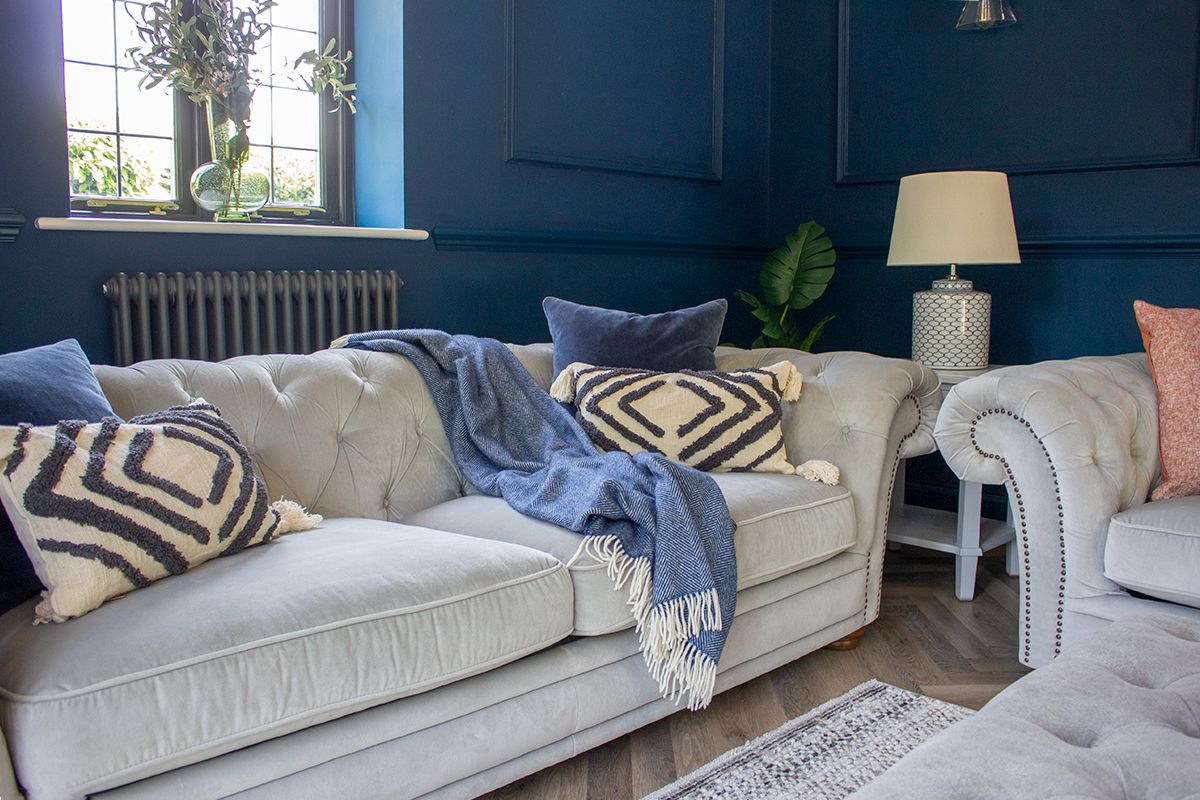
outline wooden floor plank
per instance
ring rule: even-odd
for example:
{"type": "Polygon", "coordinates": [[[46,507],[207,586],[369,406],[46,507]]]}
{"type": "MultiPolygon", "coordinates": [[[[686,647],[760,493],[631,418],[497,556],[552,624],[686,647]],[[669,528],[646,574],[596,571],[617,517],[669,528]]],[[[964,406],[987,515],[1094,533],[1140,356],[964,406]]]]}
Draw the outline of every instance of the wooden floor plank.
{"type": "Polygon", "coordinates": [[[1002,549],[980,559],[976,601],[958,602],[953,593],[954,563],[951,557],[907,547],[887,554],[880,619],[868,627],[857,649],[843,652],[819,650],[720,695],[703,712],[684,711],[485,796],[489,800],[636,800],[732,749],[872,678],[975,709],[1028,670],[1017,662],[1018,581],[1005,575],[1002,549]]]}

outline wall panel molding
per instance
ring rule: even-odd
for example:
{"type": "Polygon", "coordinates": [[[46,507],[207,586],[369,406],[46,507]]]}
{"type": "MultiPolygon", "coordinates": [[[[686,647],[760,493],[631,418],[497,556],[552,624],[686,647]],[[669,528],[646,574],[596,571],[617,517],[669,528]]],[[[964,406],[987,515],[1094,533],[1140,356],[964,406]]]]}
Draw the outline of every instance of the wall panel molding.
{"type": "Polygon", "coordinates": [[[432,231],[435,246],[440,250],[465,250],[521,252],[579,252],[599,254],[647,254],[673,256],[710,257],[737,259],[764,259],[771,248],[741,244],[704,243],[653,238],[629,234],[574,230],[465,228],[437,226],[432,231]]]}
{"type": "MultiPolygon", "coordinates": [[[[1191,77],[1193,90],[1190,114],[1191,133],[1189,145],[1174,152],[1137,152],[1135,142],[1129,142],[1133,149],[1127,153],[1116,153],[1100,158],[1067,158],[1033,159],[989,158],[989,142],[980,142],[979,159],[971,161],[970,168],[997,169],[1012,174],[1049,174],[1189,166],[1200,164],[1200,22],[1193,39],[1196,71],[1191,77]]],[[[883,183],[894,182],[912,170],[876,170],[858,167],[854,162],[853,119],[851,111],[856,75],[852,73],[852,49],[855,39],[852,27],[851,3],[857,0],[839,0],[838,28],[837,87],[836,181],[837,185],[883,183]]],[[[937,157],[932,155],[927,169],[956,168],[937,164],[937,157]]],[[[982,36],[1005,36],[1006,30],[986,32],[982,36]]],[[[978,32],[958,32],[962,37],[981,37],[978,32]]],[[[1030,136],[1042,135],[1031,131],[1030,136]]]]}
{"type": "MultiPolygon", "coordinates": [[[[1019,248],[1022,258],[1051,257],[1146,258],[1200,258],[1200,233],[1186,234],[1120,234],[1098,235],[1035,236],[1019,237],[1019,248]]],[[[839,257],[886,259],[888,244],[851,243],[835,246],[839,257]]]]}
{"type": "Polygon", "coordinates": [[[711,42],[711,114],[708,133],[709,148],[707,162],[699,166],[642,156],[632,152],[626,157],[615,157],[575,150],[569,147],[556,148],[530,145],[522,141],[521,133],[524,128],[519,116],[517,65],[520,57],[517,44],[518,10],[519,0],[505,0],[505,52],[506,74],[505,112],[505,160],[511,162],[521,162],[715,182],[723,180],[724,124],[725,0],[710,0],[713,23],[711,42]]]}

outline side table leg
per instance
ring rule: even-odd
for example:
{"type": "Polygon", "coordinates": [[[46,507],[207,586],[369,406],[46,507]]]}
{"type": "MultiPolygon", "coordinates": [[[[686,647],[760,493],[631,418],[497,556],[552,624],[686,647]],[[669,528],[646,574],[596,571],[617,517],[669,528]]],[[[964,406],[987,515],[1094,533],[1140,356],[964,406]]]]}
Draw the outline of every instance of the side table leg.
{"type": "Polygon", "coordinates": [[[955,576],[955,596],[961,601],[972,601],[975,593],[975,584],[981,540],[981,511],[982,485],[976,482],[960,481],[957,523],[957,550],[955,576]]]}

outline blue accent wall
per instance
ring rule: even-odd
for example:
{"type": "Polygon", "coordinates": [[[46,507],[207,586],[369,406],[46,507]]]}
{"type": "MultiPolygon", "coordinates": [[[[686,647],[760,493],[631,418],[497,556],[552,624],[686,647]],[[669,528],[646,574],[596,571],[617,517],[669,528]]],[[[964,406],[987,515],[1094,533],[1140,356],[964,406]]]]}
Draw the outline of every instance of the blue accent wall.
{"type": "Polygon", "coordinates": [[[1197,127],[1200,11],[1192,0],[1110,0],[1085,4],[1013,0],[1019,24],[989,31],[955,31],[960,4],[929,0],[845,0],[817,4],[777,0],[773,6],[771,174],[773,238],[781,236],[798,218],[822,219],[840,250],[839,271],[821,305],[836,317],[823,344],[830,349],[862,349],[898,356],[910,355],[911,293],[928,287],[942,268],[886,268],[885,262],[899,176],[910,172],[989,167],[1008,171],[1023,264],[962,268],[962,274],[993,295],[992,362],[1015,364],[1046,359],[1136,351],[1142,347],[1130,305],[1136,298],[1171,306],[1200,306],[1200,132],[1197,127]]]}
{"type": "MultiPolygon", "coordinates": [[[[964,272],[994,296],[993,360],[1008,363],[1139,348],[1129,306],[1136,297],[1168,305],[1200,305],[1200,172],[1197,123],[1198,12],[1194,0],[1105,0],[1087,5],[1014,0],[1020,24],[992,32],[955,32],[958,4],[934,0],[688,0],[587,2],[583,0],[357,0],[355,50],[363,108],[356,125],[358,211],[362,224],[428,227],[434,237],[427,243],[36,231],[33,217],[66,215],[67,174],[57,2],[26,3],[0,27],[0,58],[11,112],[0,116],[0,206],[14,206],[31,221],[14,244],[0,244],[0,350],[77,336],[98,362],[111,358],[108,312],[98,286],[120,270],[392,268],[403,276],[402,322],[530,342],[547,336],[539,305],[544,294],[641,311],[664,310],[755,287],[758,263],[794,224],[812,217],[826,224],[841,252],[838,275],[812,314],[836,314],[821,347],[862,349],[900,356],[909,354],[910,295],[939,275],[936,268],[884,268],[898,175],[910,170],[989,166],[1009,169],[1024,262],[1017,267],[972,267],[964,272]]],[[[748,342],[755,325],[734,299],[725,338],[748,342]]]]}
{"type": "MultiPolygon", "coordinates": [[[[8,113],[0,116],[0,207],[13,206],[30,220],[14,244],[0,244],[0,352],[77,336],[95,362],[112,359],[108,313],[99,285],[118,271],[395,268],[405,282],[400,304],[402,325],[434,327],[524,342],[549,338],[539,303],[546,294],[649,313],[694,304],[752,285],[769,223],[768,171],[770,6],[768,0],[714,1],[679,0],[654,5],[628,0],[615,4],[622,25],[589,26],[592,3],[525,0],[408,0],[402,5],[391,0],[358,0],[355,10],[357,76],[363,105],[356,130],[358,214],[363,225],[428,227],[436,235],[426,242],[55,232],[34,230],[35,216],[66,216],[68,187],[58,2],[26,3],[0,26],[0,74],[6,75],[8,113]],[[629,67],[652,62],[650,50],[662,56],[660,72],[642,81],[629,67]],[[542,74],[556,66],[588,83],[577,87],[542,74]],[[720,166],[720,177],[685,174],[701,163],[720,166]],[[653,125],[639,122],[638,112],[657,108],[653,125]],[[601,96],[607,98],[602,117],[588,116],[601,96]]],[[[725,336],[749,341],[751,319],[732,317],[725,336]]]]}

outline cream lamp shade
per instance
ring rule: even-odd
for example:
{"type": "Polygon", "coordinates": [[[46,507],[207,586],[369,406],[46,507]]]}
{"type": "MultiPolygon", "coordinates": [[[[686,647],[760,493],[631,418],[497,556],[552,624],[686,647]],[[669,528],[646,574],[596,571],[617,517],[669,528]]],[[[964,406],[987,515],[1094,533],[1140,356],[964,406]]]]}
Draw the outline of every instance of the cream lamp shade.
{"type": "Polygon", "coordinates": [[[891,266],[948,265],[951,274],[934,282],[932,290],[913,294],[913,359],[932,367],[947,369],[978,369],[988,365],[991,295],[974,291],[972,282],[957,277],[958,264],[1013,264],[1021,262],[1006,174],[999,172],[963,171],[916,174],[901,178],[887,264],[891,266]]]}

